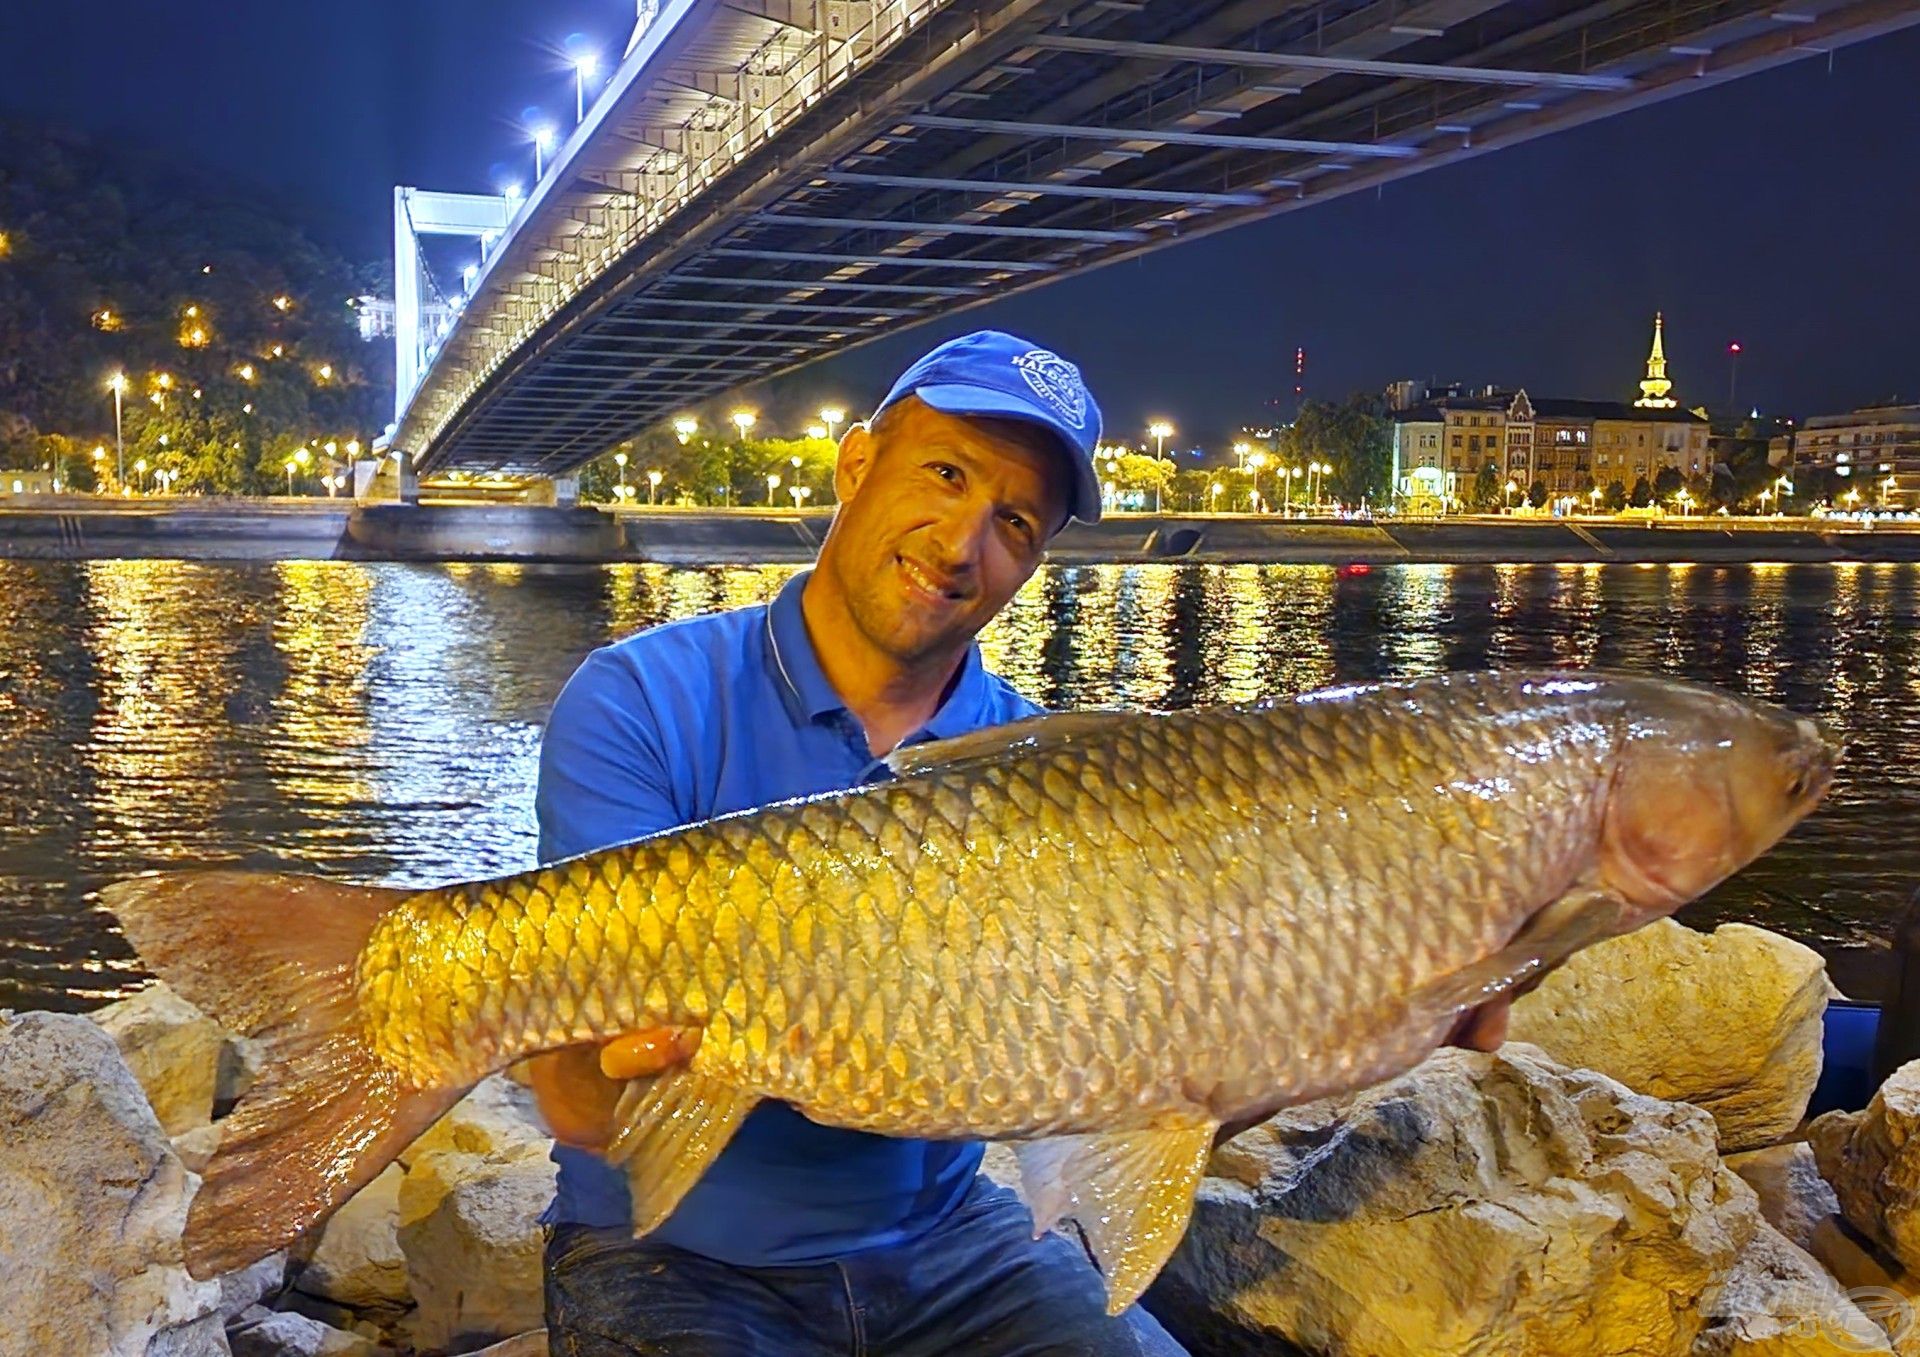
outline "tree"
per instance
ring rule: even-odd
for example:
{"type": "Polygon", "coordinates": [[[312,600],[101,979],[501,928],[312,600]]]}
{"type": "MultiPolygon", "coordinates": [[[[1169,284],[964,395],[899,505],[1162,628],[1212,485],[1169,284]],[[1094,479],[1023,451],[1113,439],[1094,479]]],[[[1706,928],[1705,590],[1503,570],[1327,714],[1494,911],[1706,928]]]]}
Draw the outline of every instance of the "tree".
{"type": "Polygon", "coordinates": [[[1653,482],[1652,491],[1653,498],[1664,502],[1685,487],[1685,478],[1675,466],[1667,465],[1660,468],[1653,482]]]}
{"type": "Polygon", "coordinates": [[[1617,513],[1628,506],[1628,489],[1618,478],[1606,485],[1603,496],[1603,502],[1610,511],[1617,513]]]}
{"type": "Polygon", "coordinates": [[[1545,506],[1549,497],[1549,492],[1543,480],[1535,479],[1529,488],[1526,501],[1535,509],[1539,509],[1545,506]]]}
{"type": "Polygon", "coordinates": [[[1629,501],[1633,508],[1646,508],[1652,504],[1654,492],[1645,475],[1636,478],[1632,488],[1629,501]]]}
{"type": "MultiPolygon", "coordinates": [[[[1298,419],[1281,434],[1278,453],[1282,465],[1303,467],[1317,461],[1334,467],[1323,481],[1323,491],[1344,503],[1356,504],[1364,498],[1381,501],[1387,498],[1391,487],[1392,453],[1391,424],[1378,397],[1358,392],[1340,404],[1311,400],[1304,402],[1298,419]]],[[[1283,501],[1276,484],[1268,483],[1277,492],[1269,497],[1271,502],[1283,501]]]]}
{"type": "Polygon", "coordinates": [[[1472,507],[1481,511],[1490,512],[1501,507],[1504,499],[1502,485],[1496,467],[1490,462],[1483,465],[1474,481],[1471,494],[1472,507]]]}

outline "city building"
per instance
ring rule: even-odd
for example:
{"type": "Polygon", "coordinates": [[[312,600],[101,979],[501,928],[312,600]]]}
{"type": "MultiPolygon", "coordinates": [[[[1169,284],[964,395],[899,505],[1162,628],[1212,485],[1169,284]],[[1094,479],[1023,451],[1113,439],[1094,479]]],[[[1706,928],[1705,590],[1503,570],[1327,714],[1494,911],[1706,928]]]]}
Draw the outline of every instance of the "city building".
{"type": "MultiPolygon", "coordinates": [[[[1907,510],[1920,503],[1920,404],[1893,404],[1862,408],[1847,413],[1809,417],[1787,444],[1787,458],[1793,466],[1828,472],[1840,480],[1851,480],[1864,503],[1888,503],[1907,510]]],[[[1835,502],[1846,504],[1847,489],[1836,485],[1835,502]]]]}
{"type": "Polygon", "coordinates": [[[1617,480],[1629,491],[1642,476],[1651,484],[1663,467],[1671,467],[1687,478],[1712,474],[1711,427],[1705,413],[1680,409],[1666,371],[1662,316],[1657,315],[1640,398],[1633,402],[1535,398],[1523,389],[1507,393],[1488,388],[1468,394],[1452,387],[1439,392],[1414,382],[1397,383],[1389,389],[1393,426],[1393,482],[1397,505],[1408,514],[1452,512],[1465,508],[1483,467],[1493,466],[1503,489],[1510,482],[1521,497],[1538,481],[1551,499],[1590,495],[1617,480]]]}

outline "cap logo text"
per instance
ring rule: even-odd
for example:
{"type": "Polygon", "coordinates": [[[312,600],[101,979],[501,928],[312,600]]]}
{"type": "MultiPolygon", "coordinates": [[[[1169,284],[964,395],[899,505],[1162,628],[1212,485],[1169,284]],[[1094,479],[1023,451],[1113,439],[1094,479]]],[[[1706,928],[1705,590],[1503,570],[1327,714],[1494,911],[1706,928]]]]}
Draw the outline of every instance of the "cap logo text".
{"type": "Polygon", "coordinates": [[[1034,349],[1012,360],[1030,388],[1076,431],[1085,428],[1088,412],[1088,393],[1080,373],[1075,365],[1047,350],[1034,349]]]}

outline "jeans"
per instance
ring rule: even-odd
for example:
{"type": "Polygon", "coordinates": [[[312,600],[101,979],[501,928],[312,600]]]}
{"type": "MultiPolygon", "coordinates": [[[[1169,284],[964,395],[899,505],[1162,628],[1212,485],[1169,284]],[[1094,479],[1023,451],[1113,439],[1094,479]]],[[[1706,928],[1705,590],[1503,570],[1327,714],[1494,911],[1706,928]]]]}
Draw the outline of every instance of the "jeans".
{"type": "Polygon", "coordinates": [[[554,1357],[945,1357],[1186,1357],[1182,1348],[1138,1305],[1117,1319],[1106,1316],[1104,1284],[1080,1246],[1055,1233],[1033,1241],[1030,1216],[1014,1194],[981,1177],[954,1211],[927,1234],[907,1244],[805,1266],[738,1267],[630,1235],[627,1230],[562,1223],[551,1227],[545,1254],[545,1316],[554,1357]]]}

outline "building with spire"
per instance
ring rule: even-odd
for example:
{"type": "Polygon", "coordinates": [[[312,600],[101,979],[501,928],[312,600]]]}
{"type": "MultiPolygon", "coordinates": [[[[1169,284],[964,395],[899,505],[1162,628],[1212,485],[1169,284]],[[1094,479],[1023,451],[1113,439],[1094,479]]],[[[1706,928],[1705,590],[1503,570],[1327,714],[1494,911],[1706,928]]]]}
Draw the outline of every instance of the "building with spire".
{"type": "Polygon", "coordinates": [[[1669,394],[1673,384],[1667,377],[1663,332],[1663,314],[1657,312],[1649,357],[1647,361],[1646,376],[1639,384],[1642,395],[1633,403],[1638,409],[1674,409],[1678,404],[1669,394]]]}

